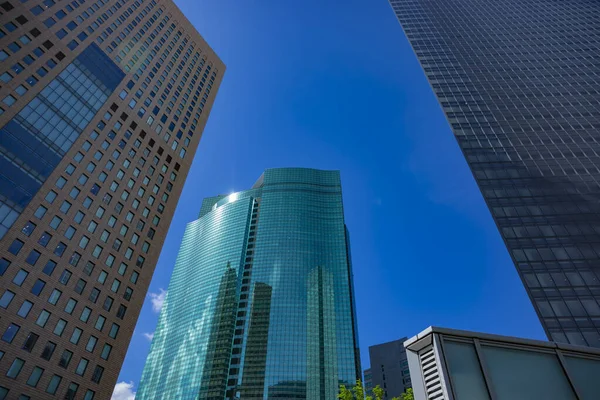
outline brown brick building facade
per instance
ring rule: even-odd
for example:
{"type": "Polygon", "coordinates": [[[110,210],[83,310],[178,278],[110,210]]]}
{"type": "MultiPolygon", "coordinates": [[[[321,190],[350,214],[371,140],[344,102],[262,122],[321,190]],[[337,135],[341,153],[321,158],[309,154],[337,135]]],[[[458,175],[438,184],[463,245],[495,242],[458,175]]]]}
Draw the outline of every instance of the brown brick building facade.
{"type": "Polygon", "coordinates": [[[225,66],[171,0],[11,0],[0,3],[0,382],[0,399],[110,399],[163,243],[179,197],[224,72],[225,66]]]}

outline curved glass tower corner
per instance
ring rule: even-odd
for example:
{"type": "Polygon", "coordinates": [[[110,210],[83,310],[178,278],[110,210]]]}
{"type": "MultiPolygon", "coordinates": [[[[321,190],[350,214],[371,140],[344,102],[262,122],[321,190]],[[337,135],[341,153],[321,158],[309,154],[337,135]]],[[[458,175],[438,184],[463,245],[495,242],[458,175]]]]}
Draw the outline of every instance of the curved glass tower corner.
{"type": "Polygon", "coordinates": [[[188,224],[136,398],[143,399],[175,398],[180,399],[335,399],[340,384],[353,385],[360,376],[360,370],[349,242],[344,220],[340,177],[339,172],[297,168],[267,169],[252,189],[227,196],[218,196],[205,199],[198,219],[188,224]]]}

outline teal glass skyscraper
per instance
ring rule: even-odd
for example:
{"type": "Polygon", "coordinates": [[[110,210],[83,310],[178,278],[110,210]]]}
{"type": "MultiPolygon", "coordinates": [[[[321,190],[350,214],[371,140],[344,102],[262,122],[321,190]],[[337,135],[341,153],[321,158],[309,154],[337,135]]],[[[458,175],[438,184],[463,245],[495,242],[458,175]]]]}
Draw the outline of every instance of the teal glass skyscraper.
{"type": "Polygon", "coordinates": [[[188,224],[137,394],[136,399],[216,399],[335,399],[340,384],[353,385],[360,376],[360,368],[348,231],[345,225],[339,172],[297,168],[267,169],[250,190],[203,199],[199,219],[188,224]]]}

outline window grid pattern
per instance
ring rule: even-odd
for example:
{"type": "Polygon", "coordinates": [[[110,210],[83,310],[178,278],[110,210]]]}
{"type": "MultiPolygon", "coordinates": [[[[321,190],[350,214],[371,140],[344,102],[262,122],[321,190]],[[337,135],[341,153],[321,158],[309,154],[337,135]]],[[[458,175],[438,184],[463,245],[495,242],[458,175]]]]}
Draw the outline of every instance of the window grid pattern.
{"type": "Polygon", "coordinates": [[[597,201],[600,195],[600,94],[596,83],[600,75],[596,60],[599,3],[582,0],[567,2],[505,0],[481,3],[475,0],[444,1],[436,0],[389,0],[440,102],[457,140],[479,186],[549,338],[559,342],[600,347],[600,206],[597,201]]]}
{"type": "Polygon", "coordinates": [[[136,397],[141,399],[162,398],[242,398],[246,399],[287,398],[301,399],[336,398],[340,384],[353,385],[360,376],[350,260],[342,203],[339,172],[289,168],[269,170],[253,189],[228,196],[218,196],[204,199],[199,219],[188,224],[136,397]]]}
{"type": "MultiPolygon", "coordinates": [[[[78,384],[77,396],[90,400],[98,396],[109,398],[117,378],[119,368],[105,368],[121,364],[145,295],[151,274],[200,137],[207,115],[199,116],[194,128],[195,135],[180,141],[188,152],[175,151],[171,142],[163,149],[155,136],[144,131],[144,122],[139,114],[131,112],[127,105],[116,98],[103,106],[56,169],[43,188],[43,195],[22,213],[37,224],[37,229],[20,232],[26,222],[18,220],[0,243],[0,254],[10,247],[15,237],[21,237],[26,244],[14,252],[6,252],[10,264],[1,266],[0,280],[14,286],[11,282],[20,266],[26,265],[30,272],[21,286],[14,289],[17,299],[1,310],[0,331],[4,332],[8,323],[17,322],[22,325],[6,354],[23,354],[25,372],[38,365],[45,369],[33,398],[67,398],[78,384]],[[65,348],[73,352],[72,360],[59,374],[62,379],[55,378],[56,394],[46,392],[61,355],[65,353],[65,348]],[[33,329],[40,338],[56,337],[49,342],[39,339],[30,353],[20,347],[33,329]],[[18,314],[22,298],[28,298],[34,304],[25,321],[18,314]],[[69,341],[76,328],[83,330],[77,347],[69,341]],[[75,374],[82,358],[90,361],[82,376],[75,374]],[[113,180],[121,183],[114,194],[108,187],[113,180]],[[87,231],[92,218],[97,225],[95,232],[87,231]],[[48,301],[56,286],[62,292],[62,296],[55,295],[48,301]],[[95,210],[104,207],[104,218],[98,217],[95,210]],[[27,257],[34,249],[40,253],[40,257],[27,257]],[[40,237],[45,230],[51,235],[44,239],[40,237]],[[87,246],[83,252],[79,246],[80,242],[87,246]],[[102,324],[96,323],[101,317],[107,320],[102,324]],[[26,259],[36,264],[32,269],[26,259]],[[88,345],[94,336],[96,344],[88,345]],[[123,222],[129,229],[120,229],[123,222]],[[90,239],[82,241],[83,234],[90,239]]],[[[187,54],[191,45],[208,58],[212,69],[210,77],[217,86],[220,82],[214,62],[223,70],[222,64],[173,3],[167,0],[145,3],[159,8],[173,27],[189,40],[180,52],[187,54]]],[[[145,24],[157,16],[144,11],[138,14],[127,11],[123,5],[139,6],[141,2],[101,0],[107,16],[94,9],[112,31],[110,36],[119,35],[116,27],[145,24]]],[[[32,40],[32,46],[47,40],[52,52],[44,51],[34,63],[50,63],[53,69],[73,53],[61,50],[85,29],[77,19],[80,28],[57,41],[56,36],[48,37],[46,30],[34,17],[34,23],[44,34],[32,40]]],[[[155,67],[158,75],[166,74],[165,79],[183,79],[192,60],[191,56],[177,66],[164,59],[155,67]]],[[[118,89],[139,89],[158,79],[149,68],[129,74],[118,89]]],[[[59,4],[69,13],[87,20],[84,9],[97,3],[79,0],[59,4]]],[[[40,76],[40,84],[34,88],[40,90],[53,79],[52,72],[60,73],[60,68],[40,76]]],[[[49,30],[53,34],[70,23],[65,17],[49,30]]],[[[86,40],[97,40],[102,31],[97,30],[78,44],[74,54],[86,40]]],[[[156,20],[142,35],[142,41],[154,34],[156,20]]],[[[32,7],[43,1],[31,0],[15,8],[32,7]]],[[[126,43],[116,39],[118,51],[112,53],[114,60],[126,43]]],[[[13,111],[0,112],[0,126],[13,111]]],[[[9,90],[19,82],[15,79],[0,90],[9,90]]],[[[199,104],[187,110],[192,116],[199,111],[199,104]]],[[[16,379],[24,383],[28,377],[22,372],[16,379]]],[[[162,111],[164,104],[155,102],[151,105],[162,111]]],[[[19,396],[13,388],[8,396],[19,396]]],[[[0,364],[0,375],[5,372],[4,364],[0,364]]],[[[39,17],[49,17],[47,9],[39,17]]],[[[19,109],[18,101],[10,109],[19,109]]],[[[1,342],[0,347],[7,347],[8,342],[1,342]]],[[[167,125],[175,118],[168,116],[167,125]]],[[[211,106],[215,92],[214,88],[210,101],[211,106]]],[[[57,18],[61,13],[55,8],[57,18]]],[[[27,95],[34,91],[32,85],[27,95]]]]}

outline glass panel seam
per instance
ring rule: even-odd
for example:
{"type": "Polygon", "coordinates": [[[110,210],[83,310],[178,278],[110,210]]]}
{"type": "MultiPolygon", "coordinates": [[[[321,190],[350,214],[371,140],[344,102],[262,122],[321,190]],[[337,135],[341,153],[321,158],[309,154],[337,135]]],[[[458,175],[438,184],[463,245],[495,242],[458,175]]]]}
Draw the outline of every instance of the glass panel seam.
{"type": "Polygon", "coordinates": [[[557,349],[556,348],[555,353],[559,360],[562,369],[566,376],[568,381],[574,392],[578,400],[584,400],[577,388],[572,378],[566,365],[566,362],[562,353],[561,350],[557,349]]]}
{"type": "Polygon", "coordinates": [[[493,388],[492,382],[486,365],[484,355],[481,349],[481,344],[479,340],[475,338],[473,340],[480,367],[482,371],[485,383],[486,383],[487,390],[491,400],[496,400],[498,399],[495,392],[493,388]]]}

